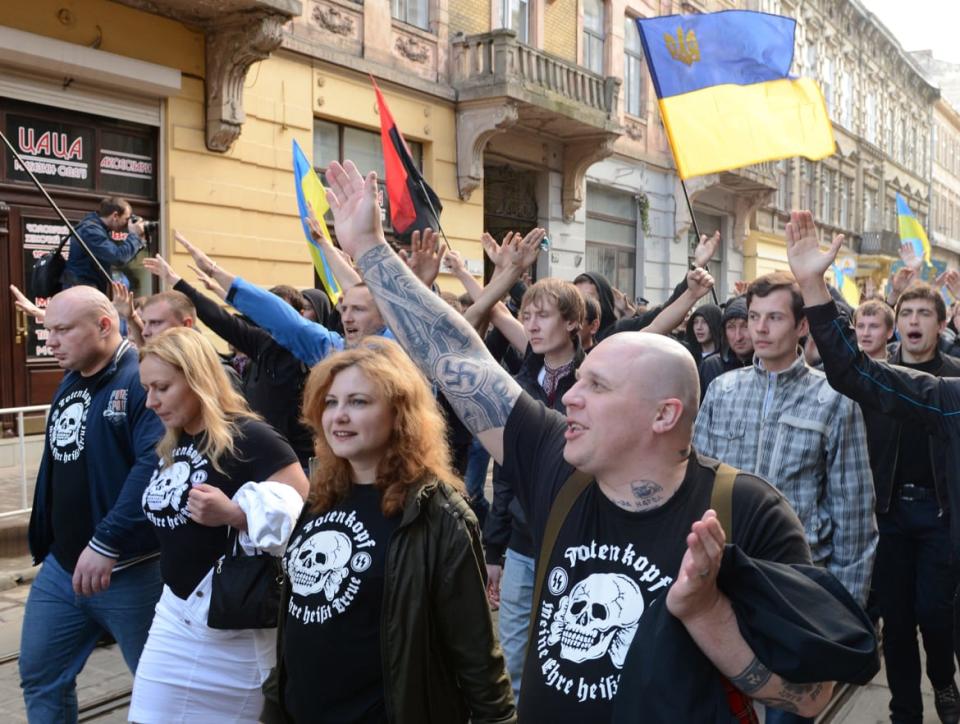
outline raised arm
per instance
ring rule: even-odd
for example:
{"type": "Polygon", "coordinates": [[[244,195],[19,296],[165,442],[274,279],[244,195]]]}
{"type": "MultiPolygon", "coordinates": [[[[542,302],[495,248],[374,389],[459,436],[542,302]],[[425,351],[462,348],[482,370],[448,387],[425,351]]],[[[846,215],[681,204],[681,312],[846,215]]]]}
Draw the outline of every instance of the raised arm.
{"type": "Polygon", "coordinates": [[[193,245],[181,234],[175,233],[176,240],[189,252],[200,271],[214,279],[220,286],[228,291],[227,301],[271,335],[277,343],[284,347],[308,366],[314,365],[329,353],[343,348],[343,338],[318,323],[305,319],[280,297],[247,282],[218,265],[201,250],[193,245]]]}
{"type": "Polygon", "coordinates": [[[687,273],[687,289],[674,302],[663,308],[657,316],[646,327],[643,331],[651,333],[666,335],[682,323],[686,315],[696,302],[708,293],[714,287],[714,281],[711,275],[703,268],[696,268],[687,273]]]}
{"type": "Polygon", "coordinates": [[[308,224],[311,230],[311,235],[315,242],[322,248],[331,271],[343,292],[361,282],[360,277],[348,258],[330,242],[323,232],[320,224],[316,218],[313,208],[308,201],[308,224]]]}
{"type": "Polygon", "coordinates": [[[808,211],[794,212],[786,230],[788,261],[802,291],[811,332],[820,352],[828,381],[833,388],[853,400],[874,410],[923,425],[930,434],[943,435],[948,422],[960,412],[960,386],[955,379],[937,377],[920,371],[890,365],[871,359],[858,348],[854,331],[847,320],[840,316],[822,277],[835,258],[843,239],[842,235],[837,235],[828,251],[820,250],[812,215],[808,211]]]}
{"type": "Polygon", "coordinates": [[[345,251],[353,257],[383,316],[399,342],[427,376],[439,386],[462,421],[499,462],[503,456],[503,428],[522,389],[488,353],[482,341],[466,320],[423,285],[386,243],[381,227],[375,172],[363,178],[351,161],[342,166],[333,161],[325,174],[331,186],[328,196],[334,216],[338,238],[345,251]]]}
{"type": "Polygon", "coordinates": [[[144,325],[142,320],[133,305],[133,296],[129,288],[119,282],[112,282],[113,291],[112,302],[120,317],[127,322],[127,336],[137,347],[143,347],[144,341],[142,334],[144,325]]]}

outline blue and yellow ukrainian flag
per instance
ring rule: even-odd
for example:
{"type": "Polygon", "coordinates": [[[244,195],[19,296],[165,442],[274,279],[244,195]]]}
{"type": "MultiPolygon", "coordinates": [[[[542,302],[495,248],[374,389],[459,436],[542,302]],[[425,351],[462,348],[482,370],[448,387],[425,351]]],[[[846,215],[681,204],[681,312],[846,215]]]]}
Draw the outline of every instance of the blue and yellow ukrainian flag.
{"type": "Polygon", "coordinates": [[[918,219],[914,215],[903,197],[897,192],[896,199],[899,233],[901,244],[912,243],[917,257],[922,258],[926,265],[931,264],[931,246],[926,234],[918,219]]]}
{"type": "Polygon", "coordinates": [[[833,132],[821,91],[815,80],[788,76],[794,53],[795,21],[786,17],[750,11],[733,10],[699,15],[675,15],[637,20],[639,30],[677,167],[681,179],[799,155],[815,161],[835,153],[833,132]]]}
{"type": "Polygon", "coordinates": [[[844,299],[850,305],[855,308],[860,305],[860,291],[853,275],[852,271],[843,269],[838,264],[833,264],[832,267],[836,286],[844,299]]]}
{"type": "Polygon", "coordinates": [[[332,304],[336,305],[341,295],[341,288],[330,268],[322,248],[313,240],[308,222],[309,213],[307,203],[312,207],[325,238],[330,241],[331,237],[323,217],[329,209],[325,190],[316,173],[298,143],[293,140],[293,166],[295,177],[295,188],[299,213],[315,269],[332,304]]]}

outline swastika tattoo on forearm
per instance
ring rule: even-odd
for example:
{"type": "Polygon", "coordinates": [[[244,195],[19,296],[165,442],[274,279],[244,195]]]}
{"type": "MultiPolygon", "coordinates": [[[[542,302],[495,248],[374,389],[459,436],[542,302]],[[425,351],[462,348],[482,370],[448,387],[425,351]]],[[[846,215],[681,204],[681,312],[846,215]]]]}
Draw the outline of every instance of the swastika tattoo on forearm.
{"type": "Polygon", "coordinates": [[[386,322],[410,357],[441,390],[465,425],[475,434],[494,428],[503,427],[520,392],[519,386],[488,352],[482,341],[467,321],[418,280],[401,259],[384,243],[359,256],[357,265],[386,322]]]}

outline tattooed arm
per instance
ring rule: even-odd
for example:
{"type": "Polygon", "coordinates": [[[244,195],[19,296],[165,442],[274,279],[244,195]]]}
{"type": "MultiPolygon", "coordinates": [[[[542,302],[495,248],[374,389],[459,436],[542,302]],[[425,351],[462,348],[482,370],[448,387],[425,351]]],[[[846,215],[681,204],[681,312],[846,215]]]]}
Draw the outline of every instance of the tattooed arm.
{"type": "Polygon", "coordinates": [[[354,259],[387,324],[405,350],[431,380],[438,385],[462,421],[499,463],[503,461],[503,427],[522,389],[488,352],[482,341],[467,321],[421,283],[385,242],[380,222],[375,172],[363,178],[351,161],[342,166],[332,162],[325,176],[332,187],[328,195],[341,247],[354,259]]]}
{"type": "Polygon", "coordinates": [[[785,680],[765,667],[756,656],[740,632],[735,613],[730,601],[717,587],[717,578],[726,537],[714,511],[709,509],[701,519],[693,524],[687,539],[688,546],[676,579],[667,594],[667,607],[684,625],[694,642],[721,673],[737,688],[760,703],[807,717],[815,717],[830,701],[834,686],[832,682],[797,684],[785,680]]]}

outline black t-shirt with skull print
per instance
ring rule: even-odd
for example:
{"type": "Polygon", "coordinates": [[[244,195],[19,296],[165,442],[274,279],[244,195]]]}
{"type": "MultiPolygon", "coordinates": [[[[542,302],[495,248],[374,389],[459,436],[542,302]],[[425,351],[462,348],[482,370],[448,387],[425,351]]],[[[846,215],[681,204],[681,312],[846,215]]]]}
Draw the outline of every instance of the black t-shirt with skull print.
{"type": "Polygon", "coordinates": [[[284,560],[291,588],[284,626],[283,656],[287,675],[284,704],[295,722],[349,722],[373,724],[387,721],[384,700],[380,637],[386,554],[391,535],[400,523],[400,514],[386,519],[380,509],[380,491],[371,485],[352,485],[347,498],[327,512],[317,514],[305,509],[291,537],[284,560]]]}
{"type": "Polygon", "coordinates": [[[219,460],[220,473],[200,451],[203,432],[196,436],[182,433],[175,448],[169,465],[159,464],[144,491],[142,500],[145,517],[155,526],[161,549],[161,572],[164,583],[180,598],[186,599],[203,579],[217,560],[228,551],[228,526],[211,527],[199,524],[190,519],[186,503],[191,486],[205,484],[219,488],[230,498],[247,482],[261,482],[270,479],[270,475],[298,460],[290,445],[269,424],[250,418],[240,418],[236,421],[237,431],[234,441],[234,453],[219,460]]]}
{"type": "Polygon", "coordinates": [[[86,460],[87,449],[86,440],[87,416],[94,390],[105,372],[105,369],[89,377],[79,377],[77,383],[64,391],[52,406],[47,426],[47,442],[51,456],[52,488],[51,522],[54,535],[51,551],[60,565],[67,571],[72,573],[79,557],[93,535],[94,525],[86,460]]]}
{"type": "MultiPolygon", "coordinates": [[[[534,634],[525,662],[519,713],[521,721],[580,722],[609,722],[623,664],[644,611],[669,589],[680,567],[690,527],[708,509],[717,462],[691,454],[682,486],[663,506],[646,512],[630,512],[617,507],[594,483],[579,497],[561,527],[547,566],[541,599],[533,602],[534,634]]],[[[574,469],[563,460],[565,418],[522,393],[504,430],[504,467],[527,514],[538,554],[552,501],[574,469]]],[[[811,563],[800,522],[778,490],[753,475],[739,475],[733,492],[733,531],[726,536],[751,557],[789,563],[811,563]]]]}

